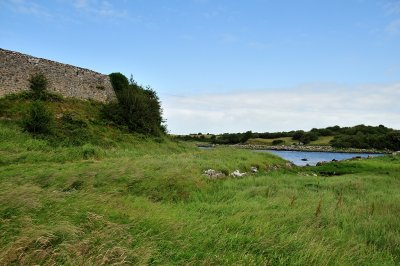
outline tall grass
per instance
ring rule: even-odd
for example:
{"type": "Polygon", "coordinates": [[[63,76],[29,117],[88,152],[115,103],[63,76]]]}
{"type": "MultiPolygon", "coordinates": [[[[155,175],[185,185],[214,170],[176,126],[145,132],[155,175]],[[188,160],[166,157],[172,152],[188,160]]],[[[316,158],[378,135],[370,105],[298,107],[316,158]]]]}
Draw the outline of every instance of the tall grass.
{"type": "MultiPolygon", "coordinates": [[[[12,121],[2,120],[0,124],[0,265],[9,265],[214,265],[400,265],[400,157],[388,156],[373,159],[349,161],[308,168],[287,167],[284,161],[272,155],[228,148],[200,150],[189,144],[162,139],[147,138],[95,123],[88,125],[104,139],[109,138],[111,145],[93,143],[77,146],[55,146],[47,140],[33,138],[12,121]],[[210,168],[227,174],[237,169],[249,174],[242,178],[227,177],[212,180],[201,173],[210,168]],[[252,166],[257,166],[260,172],[253,174],[248,173],[252,166]]],[[[94,108],[78,102],[84,110],[94,108]]],[[[80,110],[77,115],[82,118],[86,113],[80,110]]]]}

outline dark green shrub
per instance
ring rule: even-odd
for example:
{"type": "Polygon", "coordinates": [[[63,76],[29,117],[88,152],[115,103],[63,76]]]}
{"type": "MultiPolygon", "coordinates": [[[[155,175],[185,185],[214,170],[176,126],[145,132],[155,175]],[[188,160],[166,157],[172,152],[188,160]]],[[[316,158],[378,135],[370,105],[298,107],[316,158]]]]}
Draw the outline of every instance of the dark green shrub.
{"type": "Polygon", "coordinates": [[[292,137],[293,140],[301,140],[302,136],[303,137],[305,133],[303,130],[299,130],[295,132],[292,137]]]}
{"type": "Polygon", "coordinates": [[[54,121],[52,113],[46,109],[43,103],[39,101],[34,101],[31,105],[26,116],[23,120],[22,123],[24,130],[33,134],[49,134],[52,132],[53,122],[54,121]]]}
{"type": "Polygon", "coordinates": [[[41,99],[45,95],[48,85],[48,81],[46,77],[41,73],[37,73],[39,74],[32,75],[29,80],[30,86],[30,88],[33,94],[37,99],[41,99]]]}
{"type": "Polygon", "coordinates": [[[241,137],[241,143],[245,143],[246,142],[252,137],[252,132],[250,131],[248,131],[244,133],[241,137]]]}
{"type": "Polygon", "coordinates": [[[161,104],[155,91],[151,87],[144,88],[133,82],[129,83],[128,79],[120,73],[114,73],[109,76],[118,100],[118,105],[114,104],[111,104],[104,108],[104,112],[105,117],[111,119],[113,122],[127,127],[130,131],[150,135],[158,136],[166,132],[166,128],[163,124],[161,104]]]}
{"type": "Polygon", "coordinates": [[[123,74],[119,73],[113,73],[109,75],[111,83],[115,92],[116,92],[118,98],[119,93],[128,88],[129,84],[129,82],[128,80],[123,74]]]}
{"type": "Polygon", "coordinates": [[[273,140],[272,143],[272,145],[279,145],[284,143],[284,141],[280,139],[276,139],[278,140],[273,140]]]}

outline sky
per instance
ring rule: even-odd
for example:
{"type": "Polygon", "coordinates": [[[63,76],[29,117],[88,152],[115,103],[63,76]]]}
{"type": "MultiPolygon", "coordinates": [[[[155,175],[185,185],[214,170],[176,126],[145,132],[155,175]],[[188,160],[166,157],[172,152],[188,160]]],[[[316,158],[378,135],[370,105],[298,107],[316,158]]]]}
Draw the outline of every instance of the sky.
{"type": "Polygon", "coordinates": [[[306,130],[336,125],[351,126],[359,124],[374,125],[382,124],[400,130],[400,8],[400,0],[338,0],[332,1],[310,0],[69,0],[0,0],[0,48],[7,49],[91,69],[106,74],[119,71],[128,77],[132,74],[137,83],[151,86],[156,90],[161,100],[169,131],[173,134],[243,132],[250,130],[254,132],[269,132],[302,129],[306,130]]]}

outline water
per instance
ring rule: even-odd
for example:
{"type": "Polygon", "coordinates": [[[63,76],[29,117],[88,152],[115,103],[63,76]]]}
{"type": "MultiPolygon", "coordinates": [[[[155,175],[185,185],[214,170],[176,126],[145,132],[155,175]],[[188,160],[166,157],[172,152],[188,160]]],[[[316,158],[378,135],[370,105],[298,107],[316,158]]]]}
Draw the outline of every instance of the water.
{"type": "Polygon", "coordinates": [[[209,146],[198,146],[198,148],[202,150],[207,150],[212,149],[215,147],[209,146]]]}
{"type": "Polygon", "coordinates": [[[344,160],[359,156],[363,158],[367,158],[369,156],[374,157],[378,156],[382,156],[384,154],[352,153],[344,153],[322,152],[315,152],[293,151],[288,151],[266,150],[260,150],[257,152],[267,152],[272,153],[284,159],[292,162],[296,165],[301,166],[306,166],[307,164],[311,166],[315,166],[318,162],[325,161],[339,160],[344,160]],[[307,160],[301,160],[305,158],[307,160]]]}

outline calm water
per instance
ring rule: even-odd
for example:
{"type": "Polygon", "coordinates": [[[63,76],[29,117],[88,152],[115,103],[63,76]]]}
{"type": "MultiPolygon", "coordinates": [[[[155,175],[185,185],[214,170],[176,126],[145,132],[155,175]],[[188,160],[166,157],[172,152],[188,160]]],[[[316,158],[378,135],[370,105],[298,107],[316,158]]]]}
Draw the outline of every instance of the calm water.
{"type": "Polygon", "coordinates": [[[339,161],[352,158],[358,156],[365,158],[369,156],[375,157],[377,156],[381,156],[384,154],[369,154],[365,153],[361,154],[357,153],[343,153],[321,152],[314,152],[292,151],[287,151],[265,150],[260,150],[257,152],[267,152],[272,153],[284,159],[292,162],[296,165],[301,166],[305,166],[308,164],[314,167],[318,162],[323,161],[331,161],[334,159],[339,161]],[[306,159],[307,161],[301,160],[306,159]]]}

